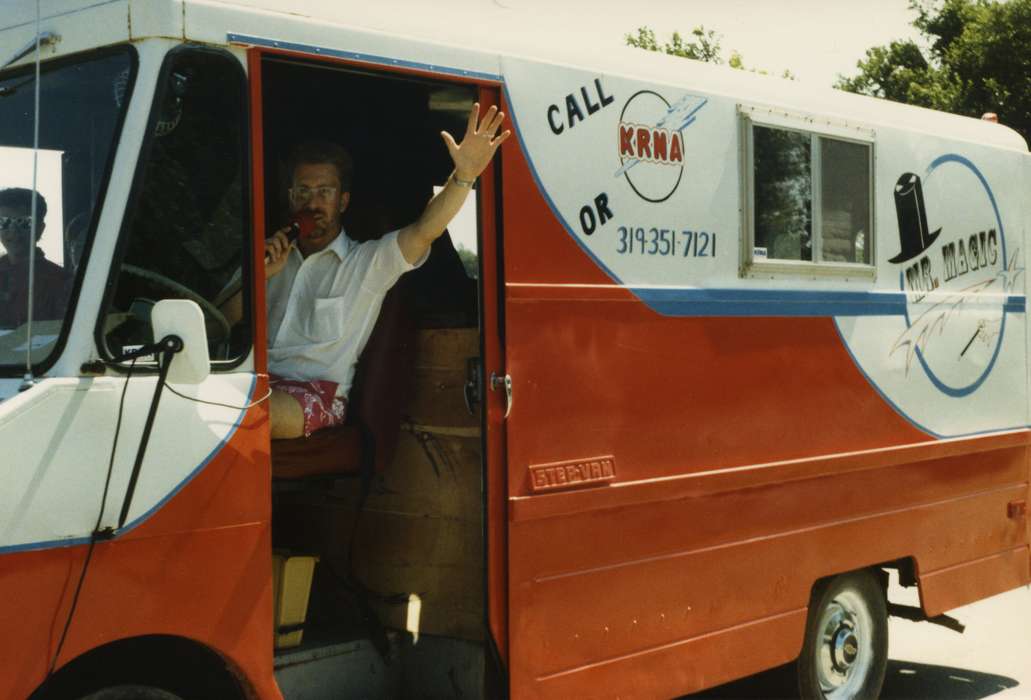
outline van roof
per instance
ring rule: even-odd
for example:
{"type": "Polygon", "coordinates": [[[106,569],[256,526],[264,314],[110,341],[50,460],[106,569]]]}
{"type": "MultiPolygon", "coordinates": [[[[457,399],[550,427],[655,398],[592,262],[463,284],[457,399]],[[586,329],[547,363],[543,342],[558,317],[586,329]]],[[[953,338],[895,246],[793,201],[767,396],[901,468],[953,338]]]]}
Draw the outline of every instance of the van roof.
{"type": "MultiPolygon", "coordinates": [[[[850,124],[891,127],[1024,152],[1028,145],[1018,133],[1005,126],[788,80],[627,47],[599,43],[597,37],[577,32],[569,24],[519,6],[518,0],[378,0],[368,3],[346,3],[336,0],[150,0],[41,0],[44,29],[57,27],[58,34],[91,27],[90,16],[125,17],[124,25],[112,27],[105,21],[102,44],[159,36],[226,44],[230,34],[277,40],[312,49],[354,49],[359,54],[394,58],[414,63],[463,69],[479,75],[503,76],[505,58],[528,59],[546,65],[559,65],[738,99],[746,103],[817,115],[850,124]],[[61,26],[74,14],[76,22],[61,26]]],[[[5,8],[0,21],[0,54],[13,53],[31,38],[35,14],[35,0],[4,0],[5,8]]],[[[87,44],[81,39],[56,47],[59,54],[82,49],[87,44]]]]}

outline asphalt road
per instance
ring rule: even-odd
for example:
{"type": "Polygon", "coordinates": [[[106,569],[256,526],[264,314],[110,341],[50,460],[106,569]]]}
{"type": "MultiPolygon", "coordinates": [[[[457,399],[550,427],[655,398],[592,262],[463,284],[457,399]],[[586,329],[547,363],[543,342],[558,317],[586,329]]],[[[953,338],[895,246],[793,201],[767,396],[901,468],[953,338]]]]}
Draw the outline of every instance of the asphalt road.
{"type": "MultiPolygon", "coordinates": [[[[1021,588],[956,610],[949,613],[967,626],[963,635],[935,625],[891,618],[889,632],[889,662],[881,698],[885,700],[978,700],[988,698],[1004,700],[1031,699],[1031,588],[1021,588]]],[[[793,669],[782,668],[687,697],[693,700],[704,698],[750,698],[766,700],[785,697],[790,692],[793,669]]],[[[917,604],[915,589],[907,590],[893,586],[888,596],[895,603],[917,604]]]]}

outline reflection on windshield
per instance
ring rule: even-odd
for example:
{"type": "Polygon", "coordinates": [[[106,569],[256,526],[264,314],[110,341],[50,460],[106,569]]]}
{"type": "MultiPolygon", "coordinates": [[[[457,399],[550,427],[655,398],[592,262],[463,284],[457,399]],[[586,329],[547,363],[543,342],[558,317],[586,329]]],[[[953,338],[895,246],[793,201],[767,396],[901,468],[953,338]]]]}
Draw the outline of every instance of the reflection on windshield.
{"type": "Polygon", "coordinates": [[[246,178],[245,85],[239,62],[230,54],[190,48],[174,50],[167,57],[153,121],[153,135],[146,155],[141,161],[142,174],[133,209],[126,213],[122,251],[106,305],[101,311],[104,350],[114,355],[155,340],[150,315],[154,304],[163,299],[189,299],[200,305],[206,320],[210,357],[216,361],[232,361],[246,354],[250,346],[250,324],[231,324],[220,307],[240,289],[240,271],[248,256],[246,178]]]}
{"type": "MultiPolygon", "coordinates": [[[[27,323],[29,316],[29,306],[32,301],[32,317],[43,323],[62,319],[71,289],[72,274],[69,267],[62,266],[48,257],[41,247],[42,236],[47,227],[49,215],[46,199],[37,191],[21,187],[0,187],[0,242],[5,250],[0,260],[0,294],[5,298],[0,308],[0,329],[15,329],[27,323]],[[35,199],[35,226],[33,226],[33,199],[35,199]],[[33,280],[29,279],[29,269],[33,270],[33,280]],[[29,295],[30,285],[37,293],[29,295]]],[[[34,345],[39,347],[57,339],[50,328],[45,328],[43,333],[34,333],[34,345]]],[[[22,354],[26,349],[24,339],[20,345],[22,354]]]]}
{"type": "Polygon", "coordinates": [[[5,73],[0,79],[0,366],[6,366],[7,374],[23,371],[29,344],[27,325],[31,306],[32,322],[31,355],[34,365],[46,361],[71,315],[68,306],[76,273],[80,266],[117,138],[116,131],[125,108],[132,58],[128,49],[67,63],[44,65],[40,85],[40,120],[36,186],[33,190],[34,76],[30,68],[5,73]],[[36,211],[35,227],[31,217],[34,199],[36,211]],[[31,277],[33,293],[28,292],[31,277]]]}

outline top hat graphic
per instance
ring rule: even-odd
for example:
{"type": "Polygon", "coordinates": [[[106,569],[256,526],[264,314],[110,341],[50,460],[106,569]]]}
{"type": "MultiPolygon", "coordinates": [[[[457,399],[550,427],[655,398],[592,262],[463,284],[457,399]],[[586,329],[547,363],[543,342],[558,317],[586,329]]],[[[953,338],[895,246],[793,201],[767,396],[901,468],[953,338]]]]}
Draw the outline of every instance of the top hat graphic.
{"type": "Polygon", "coordinates": [[[920,176],[913,173],[904,173],[898,180],[894,189],[894,198],[900,234],[901,252],[889,261],[893,263],[902,263],[924,252],[937,238],[942,228],[929,233],[920,176]]]}

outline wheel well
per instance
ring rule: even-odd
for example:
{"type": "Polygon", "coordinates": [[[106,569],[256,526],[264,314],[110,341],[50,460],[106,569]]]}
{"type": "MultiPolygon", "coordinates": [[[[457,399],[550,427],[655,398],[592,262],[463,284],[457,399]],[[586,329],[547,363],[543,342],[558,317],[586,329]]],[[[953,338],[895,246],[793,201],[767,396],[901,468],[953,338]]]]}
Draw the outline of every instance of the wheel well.
{"type": "Polygon", "coordinates": [[[915,558],[911,557],[907,557],[879,565],[882,569],[893,569],[898,572],[899,584],[903,587],[908,588],[913,587],[918,585],[918,580],[916,574],[916,565],[915,558]]]}
{"type": "Polygon", "coordinates": [[[134,684],[152,686],[195,700],[244,700],[245,694],[230,663],[213,650],[197,642],[180,637],[155,635],[124,639],[87,652],[62,667],[31,696],[30,700],[73,700],[105,687],[121,684],[134,684]]]}
{"type": "MultiPolygon", "coordinates": [[[[899,559],[872,564],[852,571],[868,570],[874,574],[884,589],[886,600],[889,581],[889,570],[897,571],[899,583],[902,587],[907,588],[918,586],[918,580],[916,576],[916,565],[914,557],[905,557],[899,559]]],[[[820,587],[828,583],[837,576],[847,574],[850,570],[824,576],[814,581],[810,590],[810,595],[820,587]]]]}

